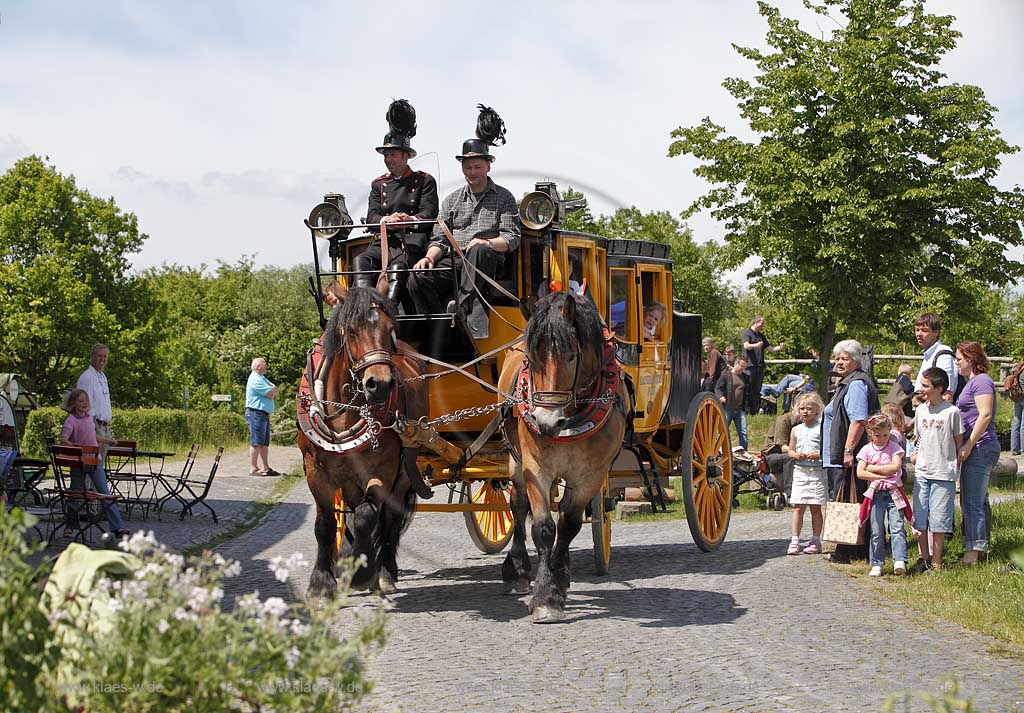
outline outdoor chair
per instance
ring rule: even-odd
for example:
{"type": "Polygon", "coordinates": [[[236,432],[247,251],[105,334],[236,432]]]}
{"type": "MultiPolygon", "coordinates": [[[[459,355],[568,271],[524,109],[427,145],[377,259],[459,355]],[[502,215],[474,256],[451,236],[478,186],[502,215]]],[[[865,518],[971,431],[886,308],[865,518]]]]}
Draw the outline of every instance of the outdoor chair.
{"type": "Polygon", "coordinates": [[[156,505],[158,520],[165,505],[172,500],[178,501],[184,509],[188,502],[181,494],[185,489],[185,484],[189,481],[194,464],[200,448],[199,443],[193,443],[183,465],[181,472],[177,476],[169,475],[162,473],[162,467],[160,472],[154,472],[154,475],[165,489],[165,494],[160,497],[156,505]]]}
{"type": "Polygon", "coordinates": [[[99,448],[92,446],[73,446],[51,445],[49,449],[53,468],[55,487],[51,494],[49,511],[52,528],[48,538],[49,543],[60,529],[69,529],[73,531],[73,540],[91,541],[95,530],[106,532],[102,524],[106,519],[107,512],[118,499],[113,495],[105,495],[89,488],[87,482],[80,488],[71,488],[71,470],[97,466],[99,459],[99,448]]]}
{"type": "Polygon", "coordinates": [[[223,453],[224,448],[220,446],[208,475],[194,478],[190,476],[179,479],[180,489],[173,497],[183,505],[178,519],[183,521],[186,514],[194,515],[193,509],[196,505],[201,505],[210,511],[215,523],[218,522],[217,514],[213,508],[206,502],[223,453]]]}
{"type": "Polygon", "coordinates": [[[145,472],[140,473],[137,468],[137,442],[133,440],[117,440],[107,450],[104,466],[111,492],[125,508],[125,516],[130,519],[133,508],[140,507],[143,519],[147,518],[149,509],[157,504],[156,481],[152,474],[145,472]]]}

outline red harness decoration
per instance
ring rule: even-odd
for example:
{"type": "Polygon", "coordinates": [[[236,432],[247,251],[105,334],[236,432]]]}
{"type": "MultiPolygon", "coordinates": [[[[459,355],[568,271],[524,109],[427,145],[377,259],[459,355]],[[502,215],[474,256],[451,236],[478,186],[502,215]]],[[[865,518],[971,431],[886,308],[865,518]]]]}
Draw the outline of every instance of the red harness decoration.
{"type": "Polygon", "coordinates": [[[616,359],[612,332],[605,326],[603,330],[604,348],[602,365],[595,382],[593,391],[586,397],[587,407],[569,418],[567,426],[555,436],[545,436],[540,433],[532,412],[531,388],[529,362],[525,358],[516,380],[516,395],[520,400],[518,407],[523,420],[534,434],[545,440],[563,442],[582,440],[594,435],[606,422],[612,410],[619,404],[618,389],[622,374],[616,359]]]}
{"type": "MultiPolygon", "coordinates": [[[[362,452],[371,447],[374,435],[379,432],[379,425],[371,426],[364,418],[360,418],[352,427],[339,434],[335,434],[320,415],[311,414],[310,408],[315,401],[311,384],[323,358],[322,339],[314,341],[314,345],[307,355],[307,367],[303,374],[296,398],[298,427],[311,442],[320,450],[345,455],[350,455],[362,452]]],[[[382,419],[386,417],[387,413],[397,411],[398,389],[393,387],[386,404],[374,408],[375,415],[383,410],[382,419]]]]}

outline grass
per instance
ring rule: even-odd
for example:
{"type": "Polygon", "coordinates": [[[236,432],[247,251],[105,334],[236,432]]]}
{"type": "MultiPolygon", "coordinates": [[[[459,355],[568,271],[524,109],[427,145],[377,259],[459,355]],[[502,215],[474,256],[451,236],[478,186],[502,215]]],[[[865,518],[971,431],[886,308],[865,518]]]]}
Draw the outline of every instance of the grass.
{"type": "Polygon", "coordinates": [[[207,539],[189,546],[183,550],[182,554],[189,557],[197,555],[206,550],[211,550],[225,543],[241,536],[258,526],[274,507],[279,504],[296,483],[303,478],[302,465],[276,479],[273,489],[259,500],[252,501],[243,511],[238,519],[234,521],[226,528],[214,533],[207,539]]]}
{"type": "MultiPolygon", "coordinates": [[[[965,569],[947,569],[914,577],[900,578],[887,577],[877,580],[867,578],[868,565],[860,563],[842,568],[851,575],[862,577],[889,596],[919,612],[933,615],[1009,644],[1012,648],[999,647],[992,652],[996,655],[1024,657],[1024,573],[1011,563],[1011,552],[1024,547],[1024,500],[1018,499],[993,504],[992,538],[987,562],[965,569]]],[[[955,561],[964,553],[958,536],[947,542],[944,560],[955,561]]],[[[909,562],[913,563],[918,557],[917,544],[909,541],[909,562]]],[[[959,534],[961,517],[958,511],[956,516],[959,534]]],[[[883,571],[891,572],[891,560],[883,571]]]]}

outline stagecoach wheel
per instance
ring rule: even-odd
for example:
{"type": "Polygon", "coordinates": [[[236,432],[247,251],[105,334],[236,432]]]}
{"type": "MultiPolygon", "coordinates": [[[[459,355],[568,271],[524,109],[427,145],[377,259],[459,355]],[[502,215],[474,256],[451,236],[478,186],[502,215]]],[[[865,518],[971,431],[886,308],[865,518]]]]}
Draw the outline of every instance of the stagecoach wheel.
{"type": "Polygon", "coordinates": [[[606,501],[610,493],[607,477],[601,489],[593,498],[590,503],[591,521],[594,546],[594,557],[596,574],[601,575],[607,574],[609,566],[611,550],[611,515],[605,508],[606,501]]]}
{"type": "Polygon", "coordinates": [[[695,543],[704,552],[716,550],[724,540],[730,521],[733,501],[732,486],[733,477],[731,447],[728,429],[719,403],[713,394],[705,392],[696,396],[691,403],[686,420],[679,473],[682,479],[683,498],[688,525],[695,543]]]}
{"type": "Polygon", "coordinates": [[[336,490],[334,502],[334,507],[336,523],[336,556],[340,556],[345,542],[345,532],[346,524],[345,505],[341,488],[336,490]]]}
{"type": "MultiPolygon", "coordinates": [[[[495,554],[501,552],[511,540],[513,535],[513,521],[511,512],[507,510],[465,511],[464,516],[469,534],[473,542],[479,550],[487,554],[495,554]]],[[[469,502],[475,505],[498,505],[509,506],[511,485],[508,481],[482,480],[462,483],[460,502],[469,502]]]]}

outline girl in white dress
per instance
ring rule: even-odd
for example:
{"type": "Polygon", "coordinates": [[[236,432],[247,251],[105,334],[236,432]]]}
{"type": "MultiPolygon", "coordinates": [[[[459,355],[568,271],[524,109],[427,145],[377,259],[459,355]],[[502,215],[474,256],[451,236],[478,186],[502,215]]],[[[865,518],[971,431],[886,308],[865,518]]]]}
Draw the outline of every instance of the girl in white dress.
{"type": "Polygon", "coordinates": [[[802,549],[803,554],[820,554],[823,523],[822,507],[827,501],[827,478],[821,462],[821,427],[820,420],[824,405],[816,392],[802,393],[794,406],[801,420],[791,431],[788,454],[795,460],[794,467],[791,503],[794,507],[792,522],[792,535],[787,554],[794,555],[801,553],[800,538],[805,513],[809,508],[811,515],[812,534],[809,544],[802,549]]]}

